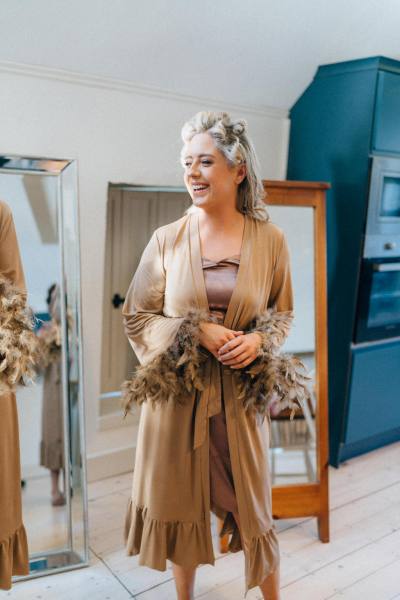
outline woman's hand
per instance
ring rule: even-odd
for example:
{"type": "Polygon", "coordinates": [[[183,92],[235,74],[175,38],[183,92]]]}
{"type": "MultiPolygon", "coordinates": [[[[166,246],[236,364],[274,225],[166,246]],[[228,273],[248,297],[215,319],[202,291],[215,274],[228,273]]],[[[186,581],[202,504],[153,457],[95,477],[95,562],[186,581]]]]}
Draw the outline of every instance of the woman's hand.
{"type": "Polygon", "coordinates": [[[235,331],[225,327],[225,326],[215,323],[209,322],[200,322],[200,333],[199,338],[200,344],[208,350],[217,358],[219,358],[218,350],[226,345],[226,343],[243,334],[243,331],[235,331]]]}
{"type": "Polygon", "coordinates": [[[219,359],[222,364],[230,366],[233,369],[238,369],[248,366],[258,356],[258,352],[262,342],[262,337],[257,332],[235,336],[235,338],[230,340],[219,349],[217,358],[219,359]]]}

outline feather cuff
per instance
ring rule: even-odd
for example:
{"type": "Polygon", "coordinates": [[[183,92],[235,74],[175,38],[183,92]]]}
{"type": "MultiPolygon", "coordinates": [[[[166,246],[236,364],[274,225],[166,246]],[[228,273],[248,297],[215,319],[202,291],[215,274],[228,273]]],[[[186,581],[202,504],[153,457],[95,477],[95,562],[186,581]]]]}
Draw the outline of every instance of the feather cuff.
{"type": "Polygon", "coordinates": [[[311,379],[304,364],[298,357],[284,353],[279,354],[279,350],[289,333],[294,314],[290,311],[277,311],[273,309],[267,309],[264,313],[255,319],[254,325],[246,333],[256,332],[260,334],[262,339],[258,357],[246,368],[236,372],[238,377],[239,397],[243,402],[246,409],[252,407],[263,416],[268,412],[273,404],[276,413],[286,408],[291,408],[290,420],[292,419],[297,408],[302,406],[310,397],[308,383],[311,379]]]}
{"type": "MultiPolygon", "coordinates": [[[[269,309],[258,316],[246,331],[246,333],[258,332],[262,339],[258,357],[247,368],[233,371],[237,379],[239,395],[246,409],[254,409],[263,416],[269,411],[273,402],[281,410],[287,407],[292,408],[291,419],[298,405],[302,408],[302,402],[309,399],[310,393],[306,383],[311,379],[307,374],[306,368],[299,358],[286,354],[279,354],[279,349],[288,335],[293,316],[291,312],[285,312],[269,309]]],[[[122,384],[122,404],[126,415],[133,403],[140,404],[147,400],[153,403],[166,402],[170,399],[177,402],[184,402],[185,395],[197,390],[203,390],[201,366],[211,354],[199,345],[199,321],[219,322],[210,313],[201,309],[194,309],[189,311],[179,329],[172,345],[164,352],[147,364],[138,366],[132,378],[122,384]]]]}
{"type": "Polygon", "coordinates": [[[201,321],[218,322],[209,312],[202,309],[191,309],[187,314],[179,329],[173,342],[169,348],[147,364],[137,366],[132,378],[124,382],[121,387],[122,393],[122,403],[125,417],[133,403],[142,404],[146,399],[152,403],[165,402],[171,399],[180,402],[182,397],[194,391],[203,389],[202,379],[200,373],[200,367],[210,354],[206,351],[201,350],[199,342],[199,325],[201,321]]]}
{"type": "Polygon", "coordinates": [[[35,369],[39,372],[43,372],[52,363],[61,361],[62,341],[61,328],[58,322],[54,318],[50,321],[44,323],[38,333],[38,361],[35,369]]]}
{"type": "Polygon", "coordinates": [[[0,393],[14,391],[15,387],[20,384],[25,385],[32,381],[35,375],[35,365],[37,358],[38,343],[34,330],[34,317],[31,310],[26,305],[25,295],[5,278],[0,275],[0,393]]]}

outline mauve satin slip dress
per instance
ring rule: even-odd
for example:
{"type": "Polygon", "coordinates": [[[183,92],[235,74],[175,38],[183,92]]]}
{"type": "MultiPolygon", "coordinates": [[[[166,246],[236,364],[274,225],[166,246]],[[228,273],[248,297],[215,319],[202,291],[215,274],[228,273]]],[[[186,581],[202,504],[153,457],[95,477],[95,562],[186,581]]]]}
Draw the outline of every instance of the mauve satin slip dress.
{"type": "MultiPolygon", "coordinates": [[[[229,450],[226,423],[224,403],[224,393],[221,376],[221,384],[222,396],[221,401],[222,409],[219,414],[210,417],[210,483],[211,509],[214,513],[217,508],[233,513],[234,518],[238,517],[238,509],[234,487],[229,450]]],[[[217,262],[202,257],[202,265],[210,313],[216,317],[222,323],[234,288],[240,259],[240,255],[233,255],[217,262]]]]}

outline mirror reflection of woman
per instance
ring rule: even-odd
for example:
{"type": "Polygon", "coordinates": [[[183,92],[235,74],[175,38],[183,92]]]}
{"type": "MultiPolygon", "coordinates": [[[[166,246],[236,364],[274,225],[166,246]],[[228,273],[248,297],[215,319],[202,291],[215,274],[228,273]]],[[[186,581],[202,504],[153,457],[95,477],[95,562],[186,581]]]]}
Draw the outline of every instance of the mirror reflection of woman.
{"type": "Polygon", "coordinates": [[[65,488],[63,419],[62,395],[61,350],[61,339],[60,286],[54,283],[48,290],[47,300],[50,321],[44,323],[38,333],[42,343],[42,359],[45,363],[43,370],[42,432],[40,447],[40,465],[50,470],[51,478],[51,502],[53,506],[61,506],[66,504],[65,494],[60,488],[60,474],[62,470],[65,488]]]}
{"type": "MultiPolygon", "coordinates": [[[[4,392],[0,390],[0,589],[9,589],[11,585],[11,576],[16,575],[29,575],[29,559],[26,533],[22,518],[21,491],[21,476],[18,416],[14,386],[10,385],[10,391],[4,392]]],[[[11,211],[5,203],[0,200],[0,302],[2,311],[7,310],[4,305],[13,306],[17,304],[25,304],[26,296],[24,275],[20,257],[18,243],[11,211]],[[9,284],[13,289],[9,296],[9,284]]],[[[0,374],[0,386],[2,390],[9,386],[4,380],[6,370],[2,370],[0,374]]],[[[8,332],[1,331],[2,341],[8,332]]],[[[2,363],[4,358],[0,350],[0,358],[2,363]]]]}
{"type": "Polygon", "coordinates": [[[287,244],[282,231],[269,220],[255,154],[244,120],[233,120],[225,113],[200,112],[185,124],[182,130],[183,146],[181,157],[185,183],[193,203],[184,217],[155,231],[144,252],[128,292],[123,310],[126,332],[140,364],[133,378],[124,385],[127,411],[132,402],[142,403],[131,498],[128,505],[125,534],[128,554],[139,554],[139,564],[165,571],[167,558],[171,561],[179,600],[193,599],[196,567],[201,564],[214,564],[210,527],[210,509],[224,522],[219,535],[230,534],[229,551],[244,550],[246,591],[258,585],[265,599],[279,599],[279,545],[272,514],[271,485],[268,458],[270,424],[266,399],[251,388],[253,381],[245,372],[279,340],[283,341],[292,307],[292,291],[287,244]],[[241,378],[247,383],[245,398],[240,395],[241,378]]]}

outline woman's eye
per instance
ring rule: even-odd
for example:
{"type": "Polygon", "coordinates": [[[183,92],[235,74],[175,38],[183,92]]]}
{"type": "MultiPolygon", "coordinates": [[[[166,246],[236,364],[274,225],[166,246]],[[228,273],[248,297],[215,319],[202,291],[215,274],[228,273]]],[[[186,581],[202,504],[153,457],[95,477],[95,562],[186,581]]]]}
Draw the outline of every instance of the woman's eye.
{"type": "MultiPolygon", "coordinates": [[[[208,160],[204,160],[200,163],[203,165],[204,165],[208,166],[212,164],[212,161],[208,160]]],[[[183,164],[185,168],[187,168],[191,167],[192,163],[188,162],[184,162],[183,164]]]]}

